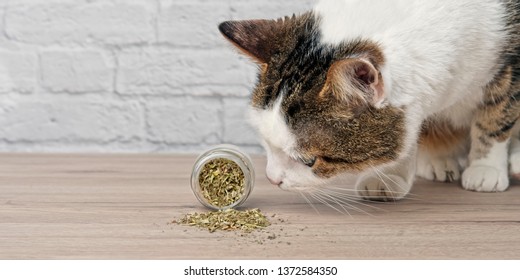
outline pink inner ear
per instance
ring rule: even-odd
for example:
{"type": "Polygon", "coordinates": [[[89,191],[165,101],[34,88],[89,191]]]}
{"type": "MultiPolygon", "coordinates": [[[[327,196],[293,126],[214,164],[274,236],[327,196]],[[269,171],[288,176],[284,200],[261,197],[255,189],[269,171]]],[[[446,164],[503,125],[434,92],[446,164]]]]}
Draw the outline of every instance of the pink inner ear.
{"type": "Polygon", "coordinates": [[[384,86],[382,80],[379,76],[381,75],[379,73],[369,62],[363,61],[358,65],[355,70],[355,74],[358,80],[365,86],[372,89],[373,93],[372,100],[373,104],[377,106],[383,102],[385,97],[384,92],[384,86]]]}
{"type": "Polygon", "coordinates": [[[361,81],[362,81],[364,85],[369,86],[373,83],[375,82],[375,73],[372,73],[371,69],[366,69],[369,67],[368,65],[363,63],[360,67],[356,69],[356,77],[361,81]]]}

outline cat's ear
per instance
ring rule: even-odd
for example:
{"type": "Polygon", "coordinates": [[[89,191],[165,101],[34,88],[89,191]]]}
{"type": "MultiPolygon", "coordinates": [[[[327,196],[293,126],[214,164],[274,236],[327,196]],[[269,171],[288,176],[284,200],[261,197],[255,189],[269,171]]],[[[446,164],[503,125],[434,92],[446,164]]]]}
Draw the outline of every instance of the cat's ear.
{"type": "Polygon", "coordinates": [[[384,102],[385,96],[383,80],[381,74],[368,59],[360,58],[349,58],[334,63],[329,69],[327,77],[327,83],[334,95],[338,98],[352,102],[368,104],[378,107],[384,102]]]}
{"type": "Polygon", "coordinates": [[[219,27],[220,32],[241,51],[252,58],[257,62],[261,64],[264,64],[268,62],[273,52],[273,41],[276,35],[276,30],[280,29],[281,21],[271,20],[246,20],[242,21],[227,21],[220,24],[219,27]]]}

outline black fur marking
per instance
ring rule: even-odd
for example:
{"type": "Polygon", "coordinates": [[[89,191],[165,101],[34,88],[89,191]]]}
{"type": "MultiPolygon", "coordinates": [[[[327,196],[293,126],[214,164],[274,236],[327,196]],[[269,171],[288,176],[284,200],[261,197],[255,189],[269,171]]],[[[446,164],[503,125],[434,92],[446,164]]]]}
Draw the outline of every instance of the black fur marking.
{"type": "Polygon", "coordinates": [[[295,103],[290,104],[287,110],[287,117],[291,118],[295,116],[295,115],[301,111],[301,107],[300,103],[295,102],[295,103]]]}
{"type": "Polygon", "coordinates": [[[488,100],[484,101],[484,103],[483,105],[487,107],[500,105],[505,99],[506,101],[507,96],[506,95],[502,95],[500,96],[491,98],[488,100]]]}
{"type": "Polygon", "coordinates": [[[514,102],[520,102],[520,91],[518,92],[517,92],[512,95],[511,94],[510,100],[514,102]]]}
{"type": "Polygon", "coordinates": [[[504,134],[509,132],[514,126],[516,122],[516,120],[507,123],[502,126],[500,130],[493,132],[489,134],[487,135],[492,138],[496,138],[501,136],[504,134]]]}
{"type": "Polygon", "coordinates": [[[476,122],[475,125],[475,127],[479,129],[480,131],[485,132],[488,130],[486,129],[485,129],[483,125],[479,122],[476,122]]]}

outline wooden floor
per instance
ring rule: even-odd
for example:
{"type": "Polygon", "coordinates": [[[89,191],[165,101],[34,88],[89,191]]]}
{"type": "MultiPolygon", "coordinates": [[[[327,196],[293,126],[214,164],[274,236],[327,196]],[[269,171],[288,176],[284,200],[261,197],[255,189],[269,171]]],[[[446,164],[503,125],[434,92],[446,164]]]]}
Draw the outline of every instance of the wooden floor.
{"type": "Polygon", "coordinates": [[[350,211],[350,216],[323,205],[311,206],[297,194],[285,192],[269,185],[264,174],[265,158],[254,157],[257,174],[257,183],[254,191],[244,206],[248,208],[258,207],[271,218],[273,225],[264,231],[244,235],[234,232],[222,232],[210,233],[205,230],[168,223],[186,213],[205,210],[191,193],[189,177],[195,156],[155,155],[60,155],[2,154],[0,158],[0,259],[520,259],[520,188],[517,183],[504,193],[485,194],[464,191],[457,184],[437,184],[418,181],[409,199],[394,203],[378,204],[372,203],[361,208],[368,213],[350,211]]]}

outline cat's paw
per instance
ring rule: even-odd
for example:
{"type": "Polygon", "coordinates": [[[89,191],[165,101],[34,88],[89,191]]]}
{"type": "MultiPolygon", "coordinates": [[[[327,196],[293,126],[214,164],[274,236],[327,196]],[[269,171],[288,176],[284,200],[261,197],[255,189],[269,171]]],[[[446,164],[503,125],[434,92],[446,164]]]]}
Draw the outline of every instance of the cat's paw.
{"type": "Polygon", "coordinates": [[[405,197],[408,193],[411,187],[412,186],[399,176],[391,174],[385,175],[381,177],[377,176],[367,176],[360,178],[356,184],[356,189],[358,193],[363,199],[377,201],[394,201],[399,200],[405,197]]]}
{"type": "Polygon", "coordinates": [[[494,167],[490,166],[484,166],[470,166],[463,172],[462,177],[462,185],[464,189],[473,191],[482,192],[499,192],[504,191],[508,188],[509,184],[509,180],[507,171],[498,169],[494,167]]]}
{"type": "Polygon", "coordinates": [[[460,179],[460,170],[458,162],[454,159],[450,158],[441,158],[443,159],[419,160],[417,162],[417,174],[418,176],[431,181],[450,182],[456,181],[460,179]]]}

